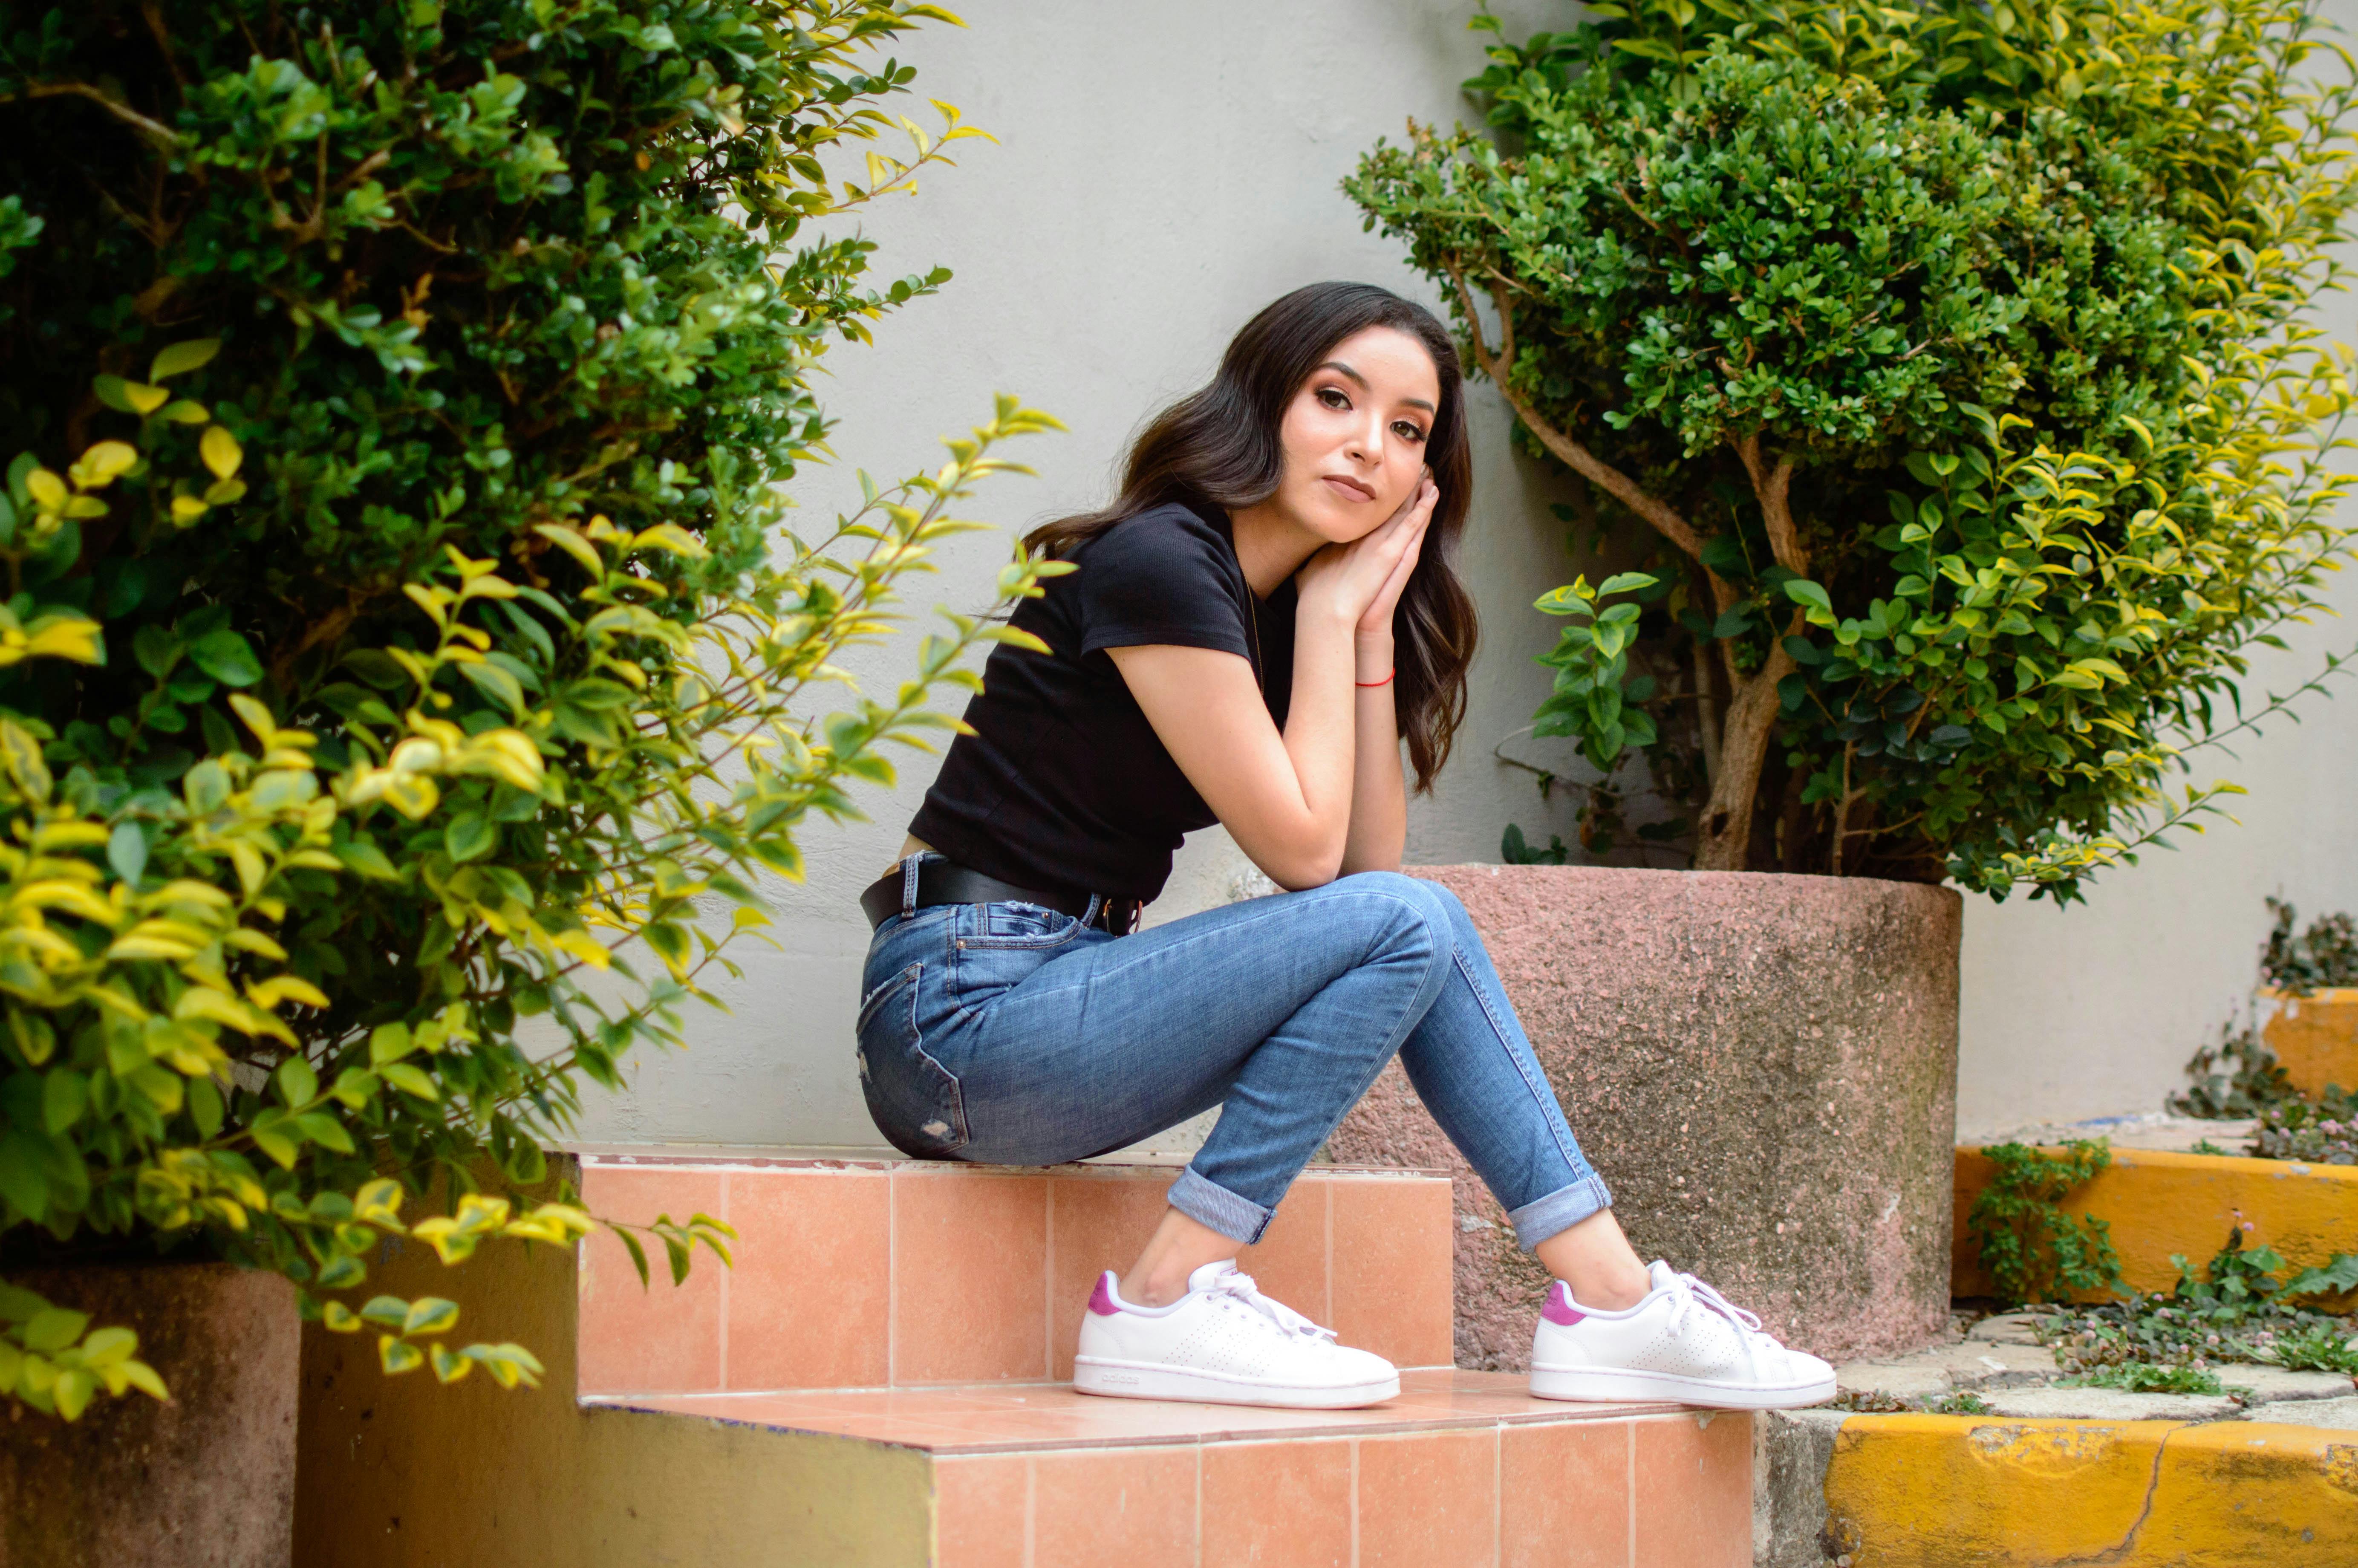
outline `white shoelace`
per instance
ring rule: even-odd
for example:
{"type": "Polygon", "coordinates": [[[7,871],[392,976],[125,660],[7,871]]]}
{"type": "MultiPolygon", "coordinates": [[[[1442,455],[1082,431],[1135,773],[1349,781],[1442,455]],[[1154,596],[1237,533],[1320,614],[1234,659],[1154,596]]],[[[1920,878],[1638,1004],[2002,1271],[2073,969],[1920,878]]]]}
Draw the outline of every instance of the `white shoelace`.
{"type": "Polygon", "coordinates": [[[1214,1279],[1207,1291],[1231,1299],[1268,1320],[1281,1331],[1290,1336],[1336,1340],[1337,1331],[1319,1325],[1282,1303],[1260,1292],[1252,1277],[1234,1269],[1214,1279]]]}
{"type": "Polygon", "coordinates": [[[1782,1353],[1784,1347],[1775,1337],[1766,1334],[1760,1317],[1731,1303],[1693,1274],[1682,1273],[1675,1277],[1680,1288],[1674,1292],[1671,1314],[1667,1326],[1671,1335],[1678,1334],[1690,1313],[1700,1310],[1727,1320],[1736,1329],[1748,1361],[1757,1370],[1759,1355],[1765,1350],[1782,1353]]]}

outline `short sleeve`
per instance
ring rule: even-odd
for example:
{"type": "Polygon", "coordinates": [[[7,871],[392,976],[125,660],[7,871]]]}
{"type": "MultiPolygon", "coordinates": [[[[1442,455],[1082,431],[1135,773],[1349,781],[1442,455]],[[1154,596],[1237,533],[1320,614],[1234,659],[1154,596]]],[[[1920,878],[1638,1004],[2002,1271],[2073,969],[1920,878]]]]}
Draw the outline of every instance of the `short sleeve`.
{"type": "Polygon", "coordinates": [[[1216,649],[1250,658],[1240,604],[1238,571],[1228,539],[1217,528],[1185,507],[1168,504],[1116,523],[1077,554],[1075,578],[1081,611],[1083,654],[1116,647],[1172,644],[1216,649]]]}

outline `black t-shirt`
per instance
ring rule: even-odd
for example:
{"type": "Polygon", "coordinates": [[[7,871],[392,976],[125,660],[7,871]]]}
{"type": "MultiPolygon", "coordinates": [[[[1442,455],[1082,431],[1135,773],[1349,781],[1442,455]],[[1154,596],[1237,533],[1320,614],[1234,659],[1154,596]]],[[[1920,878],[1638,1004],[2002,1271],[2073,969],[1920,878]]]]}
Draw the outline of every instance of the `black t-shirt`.
{"type": "Polygon", "coordinates": [[[1049,654],[1002,644],[994,649],[963,718],[975,732],[957,736],[909,832],[958,863],[1020,886],[1149,901],[1160,893],[1183,836],[1217,820],[1159,740],[1105,649],[1146,644],[1175,644],[1228,651],[1254,662],[1269,712],[1282,729],[1286,717],[1293,667],[1295,595],[1289,581],[1264,601],[1255,600],[1234,549],[1229,523],[1219,510],[1168,503],[1121,520],[1073,553],[1076,571],[1045,580],[1045,595],[1018,606],[1011,623],[1041,638],[1049,654]]]}

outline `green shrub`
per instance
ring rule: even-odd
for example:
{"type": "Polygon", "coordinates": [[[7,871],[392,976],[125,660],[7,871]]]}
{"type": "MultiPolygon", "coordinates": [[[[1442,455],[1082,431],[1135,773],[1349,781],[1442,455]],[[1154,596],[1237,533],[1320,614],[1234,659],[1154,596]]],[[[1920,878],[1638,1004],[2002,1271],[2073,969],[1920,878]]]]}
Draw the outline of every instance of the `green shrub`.
{"type": "Polygon", "coordinates": [[[2219,1044],[2199,1048],[2186,1066],[2190,1087],[2166,1097],[2165,1108],[2174,1115],[2204,1119],[2240,1119],[2256,1116],[2268,1108],[2299,1098],[2279,1061],[2256,1031],[2247,1027],[2238,1030],[2232,1025],[2223,1025],[2219,1044]]]}
{"type": "MultiPolygon", "coordinates": [[[[516,1345],[446,1346],[455,1305],[362,1294],[379,1235],[406,1229],[454,1263],[492,1237],[568,1244],[592,1222],[569,1202],[526,1203],[586,1084],[611,1086],[633,1045],[675,1043],[733,937],[763,925],[756,873],[798,874],[797,830],[856,810],[846,788],[892,777],[881,743],[922,741],[928,694],[1002,627],[956,617],[894,697],[821,717],[842,649],[887,632],[895,586],[946,535],[1000,441],[1051,423],[1009,399],[934,472],[866,492],[859,514],[795,534],[784,492],[827,434],[810,385],[824,353],[947,275],[867,285],[868,242],[803,230],[913,183],[964,130],[918,131],[907,161],[871,154],[865,181],[829,183],[822,159],[893,128],[880,104],[913,74],[871,50],[937,10],[885,0],[820,0],[784,10],[743,0],[464,0],[314,8],[249,0],[144,7],[17,6],[0,24],[0,450],[16,451],[0,524],[12,595],[0,625],[0,864],[9,892],[0,932],[0,1232],[16,1258],[140,1238],[287,1271],[330,1329],[377,1328],[384,1368],[530,1381],[538,1364],[516,1345]],[[404,1202],[444,1189],[451,1212],[405,1219],[404,1202]]],[[[0,1387],[70,1417],[99,1390],[146,1386],[122,1337],[7,1297],[0,1387]]],[[[699,1215],[622,1227],[663,1243],[676,1278],[698,1242],[726,1256],[727,1227],[699,1215]]],[[[1000,590],[1032,592],[1038,569],[1018,556],[1000,590]]]]}
{"type": "Polygon", "coordinates": [[[1525,439],[1585,481],[1578,522],[1634,537],[1647,569],[1551,593],[1539,608],[1567,618],[1538,733],[1572,736],[1606,773],[1639,751],[1693,823],[1695,864],[1954,881],[1997,896],[2020,884],[2068,900],[2089,873],[2215,808],[2231,784],[2163,794],[2189,745],[2248,727],[2281,703],[2227,713],[2246,653],[2316,607],[2319,576],[2352,546],[2330,449],[2351,388],[2301,312],[2339,277],[2332,255],[2353,199],[2352,146],[2341,128],[2358,85],[2291,0],[2068,0],[2060,6],[1954,0],[1879,10],[1792,0],[1629,0],[1590,7],[1601,21],[1490,49],[1488,135],[1423,128],[1368,154],[1345,188],[1455,303],[1469,361],[1500,386],[1525,439]]]}
{"type": "Polygon", "coordinates": [[[2060,1386],[2111,1388],[2131,1392],[2205,1395],[2223,1395],[2227,1391],[2215,1372],[2186,1365],[2127,1362],[2120,1364],[2102,1366],[2083,1374],[2063,1379],[2060,1386]]]}
{"type": "Polygon", "coordinates": [[[2110,1166],[2108,1141],[2071,1141],[2059,1157],[2020,1143],[1994,1144],[1979,1151],[1996,1166],[1991,1182],[1977,1195],[1968,1215],[1968,1232],[2002,1299],[2010,1303],[2065,1301],[2081,1292],[2123,1288],[2117,1255],[2109,1238],[2109,1222],[2094,1217],[2076,1217],[2061,1209],[2060,1201],[2110,1166]]]}
{"type": "Polygon", "coordinates": [[[2297,910],[2290,903],[2270,898],[2266,900],[2274,920],[2261,968],[2264,984],[2302,997],[2315,989],[2358,985],[2358,922],[2346,913],[2329,914],[2311,922],[2308,928],[2296,935],[2297,910]]]}
{"type": "Polygon", "coordinates": [[[2358,1098],[2330,1083],[2316,1100],[2294,1095],[2257,1107],[2248,1151],[2252,1156],[2339,1165],[2358,1164],[2358,1098]]]}
{"type": "Polygon", "coordinates": [[[2192,1387],[2171,1388],[2171,1378],[2200,1379],[2216,1363],[2240,1361],[2277,1365],[2294,1369],[2358,1373],[2358,1344],[2347,1321],[2304,1303],[2336,1299],[2345,1306],[2358,1281],[2358,1255],[2337,1254],[2325,1265],[2290,1273],[2284,1260],[2270,1246],[2244,1247],[2247,1225],[2239,1219],[2200,1278],[2184,1256],[2172,1257],[2181,1277],[2171,1295],[2136,1293],[2122,1301],[2066,1308],[2040,1319],[2040,1342],[2052,1347],[2059,1367],[2089,1383],[2153,1391],[2218,1391],[2192,1387]]]}

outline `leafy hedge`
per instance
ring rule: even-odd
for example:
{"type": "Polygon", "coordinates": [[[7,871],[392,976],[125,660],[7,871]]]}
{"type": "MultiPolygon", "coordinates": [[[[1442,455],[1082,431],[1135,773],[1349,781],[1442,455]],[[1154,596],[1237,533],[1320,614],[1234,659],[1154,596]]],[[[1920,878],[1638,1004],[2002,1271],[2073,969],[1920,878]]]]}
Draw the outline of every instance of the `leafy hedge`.
{"type": "Polygon", "coordinates": [[[1861,9],[1802,0],[1632,0],[1591,6],[1599,22],[1491,48],[1489,134],[1425,129],[1370,153],[1346,188],[1455,303],[1471,360],[1499,384],[1530,441],[1586,480],[1596,526],[1635,539],[1647,559],[1609,607],[1585,581],[1540,602],[1568,620],[1538,732],[1574,736],[1606,777],[1639,749],[1685,811],[1697,865],[1886,875],[2071,897],[2087,874],[2213,807],[2231,784],[2163,795],[2185,752],[2246,723],[2234,709],[2247,653],[2318,608],[2317,585],[2353,543],[2332,452],[2352,387],[2304,313],[2341,276],[2334,257],[2354,195],[2349,62],[2290,0],[1995,0],[1861,9]]]}
{"type": "MultiPolygon", "coordinates": [[[[733,935],[763,925],[754,873],[798,874],[794,836],[812,813],[849,814],[849,783],[892,777],[878,743],[946,723],[924,704],[992,626],[957,620],[893,697],[818,719],[810,698],[844,645],[883,633],[895,582],[943,536],[997,442],[1051,422],[1009,400],[935,472],[878,488],[861,513],[806,536],[785,530],[785,491],[827,432],[810,384],[821,357],[947,274],[870,284],[868,242],[805,227],[901,190],[968,129],[920,130],[905,159],[871,152],[864,180],[829,183],[822,157],[895,129],[880,106],[913,76],[876,49],[939,10],[887,0],[466,0],[344,7],[209,1],[16,7],[0,27],[0,451],[16,452],[0,531],[13,595],[0,627],[0,871],[8,881],[0,930],[0,1230],[14,1259],[113,1245],[211,1246],[295,1277],[330,1329],[377,1325],[384,1367],[529,1380],[537,1364],[515,1345],[443,1346],[456,1306],[358,1295],[378,1235],[406,1228],[454,1262],[492,1236],[567,1242],[591,1221],[568,1201],[525,1203],[586,1083],[611,1086],[634,1044],[672,1043],[733,935]],[[413,1196],[440,1185],[452,1211],[419,1220],[413,1196]]],[[[62,1414],[141,1380],[124,1341],[16,1294],[0,1387],[62,1414]]],[[[684,1271],[693,1244],[727,1253],[726,1227],[698,1215],[643,1225],[684,1271]]],[[[1000,586],[1022,595],[1037,574],[1019,557],[1000,586]]]]}

